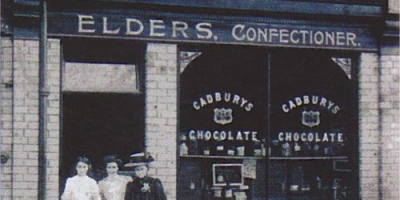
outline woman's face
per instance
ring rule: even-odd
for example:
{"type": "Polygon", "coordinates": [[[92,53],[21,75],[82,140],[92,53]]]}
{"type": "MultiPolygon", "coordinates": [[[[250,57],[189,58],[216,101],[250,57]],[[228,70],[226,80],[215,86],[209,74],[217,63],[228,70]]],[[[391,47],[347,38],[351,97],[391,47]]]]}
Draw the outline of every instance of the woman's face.
{"type": "Polygon", "coordinates": [[[147,166],[137,166],[135,169],[135,173],[138,178],[143,178],[147,176],[148,170],[147,166]]]}
{"type": "Polygon", "coordinates": [[[82,162],[78,162],[77,166],[76,167],[77,172],[78,176],[83,176],[87,175],[88,170],[89,166],[86,163],[82,162]]]}
{"type": "Polygon", "coordinates": [[[117,163],[113,162],[109,163],[107,163],[106,168],[107,173],[108,175],[112,175],[117,174],[118,168],[119,170],[117,163]]]}

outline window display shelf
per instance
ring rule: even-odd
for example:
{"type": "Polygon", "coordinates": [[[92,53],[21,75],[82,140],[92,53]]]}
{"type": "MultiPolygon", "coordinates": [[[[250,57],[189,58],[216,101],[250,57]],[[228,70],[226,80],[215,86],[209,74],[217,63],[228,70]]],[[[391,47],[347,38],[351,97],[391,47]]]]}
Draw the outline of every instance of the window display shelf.
{"type": "Polygon", "coordinates": [[[219,156],[201,155],[180,155],[180,158],[197,159],[264,159],[267,157],[257,156],[219,156]]]}
{"type": "Polygon", "coordinates": [[[269,157],[270,160],[346,160],[349,158],[346,156],[305,156],[301,157],[301,156],[296,157],[290,156],[292,157],[269,157]]]}
{"type": "MultiPolygon", "coordinates": [[[[290,157],[272,156],[274,157],[269,157],[269,160],[346,160],[349,158],[346,156],[309,156],[299,157],[301,156],[296,157],[292,156],[290,157]]],[[[219,156],[201,155],[180,155],[180,158],[184,158],[191,159],[189,158],[196,159],[266,159],[266,157],[258,156],[219,156]]]]}

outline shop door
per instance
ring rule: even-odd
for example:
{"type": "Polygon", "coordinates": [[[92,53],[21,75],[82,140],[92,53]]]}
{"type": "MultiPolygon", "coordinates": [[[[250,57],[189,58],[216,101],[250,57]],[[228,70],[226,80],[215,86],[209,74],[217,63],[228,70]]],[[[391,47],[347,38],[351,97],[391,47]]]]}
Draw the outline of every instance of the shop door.
{"type": "MultiPolygon", "coordinates": [[[[63,39],[63,54],[64,60],[62,68],[62,122],[60,182],[60,193],[63,192],[66,179],[76,174],[75,166],[77,157],[84,156],[89,158],[92,165],[88,175],[98,181],[105,177],[106,173],[104,163],[104,157],[108,155],[115,155],[122,160],[123,164],[128,162],[131,154],[137,152],[143,152],[144,148],[144,97],[140,82],[140,67],[143,54],[137,44],[128,42],[113,40],[69,39],[63,39]]],[[[119,173],[133,174],[128,171],[121,164],[119,173]]]]}
{"type": "Polygon", "coordinates": [[[179,199],[214,199],[223,198],[228,199],[235,196],[249,197],[246,199],[266,199],[266,192],[265,157],[266,153],[265,144],[267,128],[267,80],[268,58],[265,49],[238,47],[216,47],[202,50],[199,56],[182,69],[181,77],[180,102],[180,154],[178,174],[178,191],[179,199]],[[248,170],[242,175],[241,170],[248,170]]]}

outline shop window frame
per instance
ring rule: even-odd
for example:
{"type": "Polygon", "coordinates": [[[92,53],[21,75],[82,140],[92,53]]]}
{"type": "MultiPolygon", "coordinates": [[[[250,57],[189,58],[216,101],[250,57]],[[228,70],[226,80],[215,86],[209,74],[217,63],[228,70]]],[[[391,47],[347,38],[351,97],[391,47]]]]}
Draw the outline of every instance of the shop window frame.
{"type": "MultiPolygon", "coordinates": [[[[351,124],[355,124],[351,128],[350,132],[353,133],[353,137],[351,138],[353,146],[351,148],[351,155],[347,155],[347,159],[350,164],[352,172],[355,178],[351,180],[351,194],[350,199],[359,197],[359,183],[360,179],[359,172],[359,157],[358,153],[359,145],[359,131],[358,112],[359,107],[358,103],[358,88],[359,80],[358,82],[359,58],[359,52],[332,50],[316,50],[319,51],[324,52],[333,58],[345,58],[351,60],[350,72],[347,72],[350,77],[349,87],[351,88],[351,94],[352,98],[350,101],[350,112],[351,124]]],[[[187,51],[196,52],[201,52],[207,45],[180,45],[177,52],[187,51]]],[[[271,81],[271,74],[270,70],[271,66],[271,55],[276,52],[282,50],[280,49],[264,47],[262,49],[268,53],[268,69],[267,78],[268,82],[271,81]]],[[[190,156],[181,158],[178,149],[177,154],[177,169],[180,170],[180,162],[184,162],[182,159],[193,161],[195,159],[200,159],[204,156],[190,156]]],[[[271,156],[265,156],[266,170],[265,174],[266,178],[266,189],[268,195],[269,182],[268,184],[269,168],[271,156]]],[[[267,106],[267,123],[271,124],[270,119],[271,115],[270,106],[267,106]]],[[[270,83],[268,85],[268,101],[271,102],[271,93],[270,83]]],[[[269,142],[270,139],[270,131],[269,129],[266,137],[269,142]]],[[[180,98],[178,98],[178,108],[181,106],[180,98]]],[[[180,92],[180,85],[178,85],[178,95],[180,92]]],[[[223,159],[216,156],[214,156],[214,159],[223,159]]],[[[179,198],[180,191],[178,189],[177,194],[179,198]]],[[[180,70],[178,70],[178,77],[180,77],[180,70]]],[[[179,137],[177,137],[177,142],[179,145],[179,137]]],[[[209,156],[209,159],[213,159],[213,156],[209,156]]],[[[232,157],[233,160],[240,159],[232,157]]],[[[293,162],[290,159],[285,161],[293,162]]],[[[302,162],[307,161],[299,159],[302,162]]],[[[333,167],[331,170],[336,171],[333,167]]],[[[179,185],[178,179],[177,184],[179,185]]],[[[267,194],[266,198],[268,198],[267,194]]]]}

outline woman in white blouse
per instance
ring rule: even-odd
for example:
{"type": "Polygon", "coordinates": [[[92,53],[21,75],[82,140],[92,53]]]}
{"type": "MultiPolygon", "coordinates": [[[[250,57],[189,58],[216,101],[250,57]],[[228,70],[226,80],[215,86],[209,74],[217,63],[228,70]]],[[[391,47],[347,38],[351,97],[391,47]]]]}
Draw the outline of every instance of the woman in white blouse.
{"type": "Polygon", "coordinates": [[[100,194],[99,192],[99,188],[95,180],[87,176],[87,173],[90,167],[90,162],[88,158],[84,157],[78,157],[76,167],[77,175],[67,179],[66,184],[65,190],[61,197],[62,200],[101,200],[100,194]]]}

